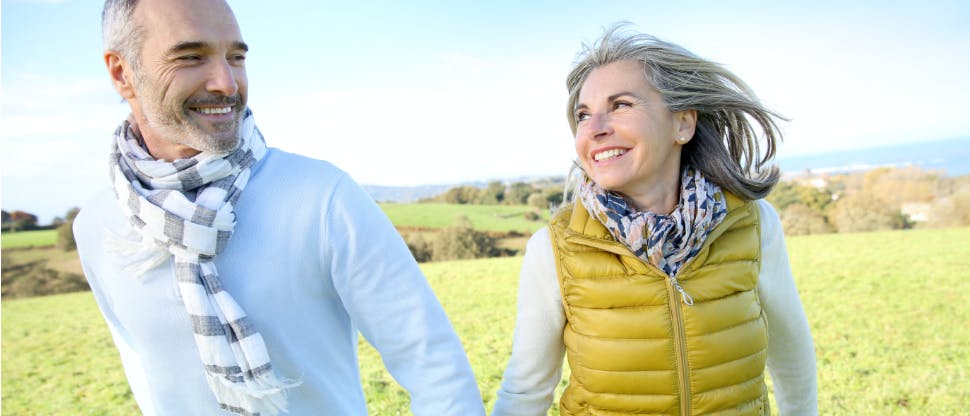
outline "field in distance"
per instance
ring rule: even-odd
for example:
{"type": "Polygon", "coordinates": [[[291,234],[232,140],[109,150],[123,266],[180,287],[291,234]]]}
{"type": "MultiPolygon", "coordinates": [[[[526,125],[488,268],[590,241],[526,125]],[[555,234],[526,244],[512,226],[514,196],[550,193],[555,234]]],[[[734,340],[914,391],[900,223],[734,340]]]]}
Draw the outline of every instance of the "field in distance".
{"type": "MultiPolygon", "coordinates": [[[[534,207],[522,205],[475,205],[438,203],[406,204],[384,203],[379,206],[397,228],[409,228],[436,229],[452,225],[457,217],[463,215],[468,217],[475,229],[484,231],[532,233],[545,225],[549,217],[548,210],[540,210],[534,207]],[[527,220],[526,215],[529,211],[539,215],[539,220],[527,220]]],[[[2,249],[49,246],[55,244],[57,236],[57,230],[36,230],[32,231],[4,232],[0,238],[2,249]]]]}
{"type": "Polygon", "coordinates": [[[0,246],[4,249],[13,248],[40,247],[54,245],[57,237],[57,230],[33,230],[29,231],[5,232],[0,235],[0,246]]]}
{"type": "Polygon", "coordinates": [[[522,205],[481,205],[436,203],[394,204],[386,203],[380,205],[382,209],[396,227],[401,228],[413,227],[418,228],[442,228],[453,224],[458,216],[463,215],[469,218],[475,230],[503,232],[515,231],[525,233],[532,233],[544,226],[547,222],[549,217],[548,210],[541,210],[534,207],[522,205]],[[539,220],[528,220],[525,215],[531,211],[539,215],[539,220]]]}

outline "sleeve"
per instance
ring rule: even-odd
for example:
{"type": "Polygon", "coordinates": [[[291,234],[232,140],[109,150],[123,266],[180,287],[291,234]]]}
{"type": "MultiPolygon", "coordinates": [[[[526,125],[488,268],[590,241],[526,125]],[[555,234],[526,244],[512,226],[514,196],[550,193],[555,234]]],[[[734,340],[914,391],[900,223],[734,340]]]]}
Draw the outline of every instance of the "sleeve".
{"type": "Polygon", "coordinates": [[[398,383],[410,393],[411,411],[416,415],[484,415],[481,396],[471,367],[459,339],[426,279],[397,231],[369,195],[346,175],[338,183],[326,214],[324,240],[335,287],[353,323],[380,354],[385,366],[398,383]]]}
{"type": "Polygon", "coordinates": [[[545,415],[553,400],[554,392],[560,380],[565,350],[563,342],[563,332],[566,319],[555,269],[555,264],[548,230],[544,228],[533,235],[528,242],[520,274],[516,321],[511,356],[507,365],[492,413],[493,416],[532,415],[545,415]]]}
{"type": "Polygon", "coordinates": [[[808,322],[795,285],[790,266],[780,219],[772,206],[764,200],[760,200],[762,244],[762,263],[758,286],[767,321],[769,337],[767,365],[772,378],[776,401],[780,415],[817,415],[817,375],[814,346],[808,322]]]}
{"type": "Polygon", "coordinates": [[[92,229],[100,225],[87,225],[95,219],[90,217],[100,212],[89,213],[81,210],[74,222],[73,231],[83,272],[99,309],[103,316],[114,343],[119,353],[121,363],[133,395],[143,412],[152,410],[156,408],[139,354],[134,349],[128,333],[115,314],[112,305],[111,298],[101,283],[100,277],[96,274],[91,264],[96,263],[105,250],[100,240],[104,238],[103,234],[92,229]]]}

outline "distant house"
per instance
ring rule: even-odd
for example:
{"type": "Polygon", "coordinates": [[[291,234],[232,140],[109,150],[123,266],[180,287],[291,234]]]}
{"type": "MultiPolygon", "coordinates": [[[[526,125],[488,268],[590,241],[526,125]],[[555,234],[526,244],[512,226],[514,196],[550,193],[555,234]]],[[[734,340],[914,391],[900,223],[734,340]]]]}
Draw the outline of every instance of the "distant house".
{"type": "Polygon", "coordinates": [[[930,218],[931,204],[927,203],[903,203],[900,209],[901,213],[907,216],[912,222],[927,222],[930,218]]]}

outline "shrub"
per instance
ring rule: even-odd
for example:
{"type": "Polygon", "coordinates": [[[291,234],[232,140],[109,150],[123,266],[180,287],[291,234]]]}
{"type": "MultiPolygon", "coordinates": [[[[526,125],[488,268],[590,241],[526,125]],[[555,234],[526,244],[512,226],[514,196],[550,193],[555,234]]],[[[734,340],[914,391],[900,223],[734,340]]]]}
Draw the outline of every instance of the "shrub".
{"type": "Polygon", "coordinates": [[[529,221],[540,221],[542,218],[540,214],[538,212],[534,211],[528,211],[524,213],[524,218],[529,221]]]}
{"type": "Polygon", "coordinates": [[[409,250],[417,262],[427,262],[432,260],[433,252],[432,242],[427,239],[424,235],[419,232],[402,232],[402,235],[409,250]]]}
{"type": "Polygon", "coordinates": [[[56,226],[57,236],[56,247],[57,247],[65,251],[72,251],[77,249],[75,238],[73,232],[73,223],[75,218],[79,212],[79,208],[75,207],[67,211],[64,221],[56,226]]]}
{"type": "Polygon", "coordinates": [[[466,216],[459,216],[454,224],[444,228],[435,236],[433,244],[433,261],[479,258],[493,256],[497,249],[495,243],[495,239],[484,232],[475,230],[466,216]]]}
{"type": "Polygon", "coordinates": [[[537,192],[530,195],[527,199],[527,205],[540,209],[548,209],[550,205],[549,201],[546,197],[542,192],[537,192]]]}
{"type": "Polygon", "coordinates": [[[56,228],[57,234],[56,247],[65,251],[71,251],[76,250],[77,247],[73,232],[73,219],[60,225],[56,228]]]}

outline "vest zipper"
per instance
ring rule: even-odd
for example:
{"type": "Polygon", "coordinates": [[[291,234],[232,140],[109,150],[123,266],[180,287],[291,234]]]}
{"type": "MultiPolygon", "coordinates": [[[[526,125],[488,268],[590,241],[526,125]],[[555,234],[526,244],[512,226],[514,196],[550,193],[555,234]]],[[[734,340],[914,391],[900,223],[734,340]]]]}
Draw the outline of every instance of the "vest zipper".
{"type": "Polygon", "coordinates": [[[694,302],[693,298],[687,293],[679,283],[676,277],[670,275],[669,279],[672,285],[676,291],[680,293],[683,303],[689,306],[693,306],[694,302]]]}
{"type": "MultiPolygon", "coordinates": [[[[682,304],[676,300],[679,291],[682,298],[686,294],[674,278],[671,278],[668,290],[670,297],[670,301],[671,314],[673,321],[674,342],[675,350],[678,360],[678,371],[681,415],[689,416],[691,413],[689,374],[687,355],[686,337],[684,331],[682,304]]],[[[686,298],[683,303],[687,303],[686,298]]]]}

